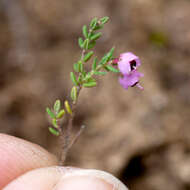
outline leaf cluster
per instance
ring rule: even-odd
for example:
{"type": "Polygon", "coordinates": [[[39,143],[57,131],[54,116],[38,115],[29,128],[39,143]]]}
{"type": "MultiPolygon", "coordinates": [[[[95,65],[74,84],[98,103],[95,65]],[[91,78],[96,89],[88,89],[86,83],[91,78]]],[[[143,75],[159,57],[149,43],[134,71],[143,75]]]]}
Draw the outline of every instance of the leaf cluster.
{"type": "MultiPolygon", "coordinates": [[[[109,17],[104,17],[99,19],[93,18],[88,26],[84,25],[82,28],[82,32],[83,36],[78,38],[78,42],[79,46],[82,50],[82,54],[78,61],[73,64],[73,70],[70,74],[70,78],[73,84],[70,94],[72,101],[72,105],[76,104],[81,87],[90,88],[97,86],[96,76],[101,76],[105,75],[110,72],[118,73],[120,71],[109,64],[112,62],[113,58],[114,47],[109,51],[100,59],[94,56],[94,51],[92,50],[96,44],[97,40],[102,36],[102,32],[100,32],[100,29],[103,29],[104,25],[109,21],[109,17]],[[91,67],[90,71],[85,68],[86,64],[91,61],[91,67]]],[[[51,119],[52,127],[49,127],[49,131],[54,135],[59,136],[62,129],[59,124],[61,119],[63,118],[66,112],[69,116],[73,116],[73,111],[67,100],[64,103],[64,108],[61,108],[61,104],[60,100],[56,100],[54,104],[53,109],[47,107],[46,110],[51,119]]]]}
{"type": "MultiPolygon", "coordinates": [[[[84,67],[84,64],[90,60],[93,57],[94,53],[91,49],[95,46],[97,40],[101,37],[102,33],[98,31],[103,28],[105,23],[107,23],[109,19],[109,17],[104,17],[100,19],[94,18],[90,22],[89,26],[85,25],[82,28],[83,37],[78,38],[79,45],[83,50],[83,54],[78,62],[73,65],[74,72],[71,72],[70,75],[72,81],[75,86],[92,87],[96,86],[97,83],[95,77],[94,79],[94,75],[106,75],[108,71],[115,72],[120,72],[115,68],[113,67],[108,63],[112,60],[113,56],[114,48],[113,48],[107,53],[98,61],[97,57],[94,58],[93,61],[91,69],[92,70],[87,72],[84,67]]],[[[71,98],[75,100],[74,95],[74,91],[72,87],[71,98]]]]}
{"type": "Polygon", "coordinates": [[[93,18],[90,23],[89,26],[85,25],[82,28],[83,37],[80,37],[78,40],[79,45],[81,49],[83,49],[88,50],[93,48],[96,44],[96,40],[98,40],[102,35],[102,33],[97,31],[101,29],[104,27],[104,23],[105,24],[109,21],[109,17],[104,17],[98,20],[97,18],[93,18]]]}
{"type": "Polygon", "coordinates": [[[68,102],[69,101],[65,101],[65,109],[63,108],[61,108],[61,102],[60,100],[56,100],[54,104],[53,109],[49,109],[51,108],[47,107],[46,110],[47,113],[51,119],[51,121],[52,127],[49,127],[49,131],[54,135],[59,136],[60,130],[61,130],[59,124],[58,124],[61,119],[63,119],[64,116],[66,112],[66,110],[68,114],[72,114],[72,110],[68,102]]]}

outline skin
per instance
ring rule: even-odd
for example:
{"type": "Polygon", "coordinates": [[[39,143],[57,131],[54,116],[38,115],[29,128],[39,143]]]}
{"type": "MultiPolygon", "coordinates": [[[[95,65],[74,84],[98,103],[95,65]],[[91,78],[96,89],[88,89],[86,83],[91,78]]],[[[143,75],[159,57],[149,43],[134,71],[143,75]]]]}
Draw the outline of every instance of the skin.
{"type": "Polygon", "coordinates": [[[122,190],[127,188],[115,188],[114,183],[110,183],[102,178],[100,178],[93,174],[83,175],[79,175],[79,173],[83,172],[83,174],[86,170],[70,167],[61,167],[57,166],[58,162],[56,158],[51,154],[41,147],[37,145],[21,139],[11,136],[4,134],[0,134],[0,190],[31,190],[35,189],[40,190],[81,190],[96,190],[94,189],[103,190],[111,190],[115,189],[122,190]]]}

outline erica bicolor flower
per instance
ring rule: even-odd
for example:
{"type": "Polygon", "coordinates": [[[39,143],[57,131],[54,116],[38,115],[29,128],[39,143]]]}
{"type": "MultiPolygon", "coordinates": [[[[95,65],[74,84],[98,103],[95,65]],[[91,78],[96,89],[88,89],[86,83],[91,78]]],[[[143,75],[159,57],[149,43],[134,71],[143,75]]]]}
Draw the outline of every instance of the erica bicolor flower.
{"type": "Polygon", "coordinates": [[[119,79],[119,81],[122,87],[126,89],[128,89],[128,87],[131,87],[136,86],[140,88],[140,89],[144,89],[143,88],[139,83],[140,76],[141,77],[145,76],[137,70],[140,65],[141,65],[141,61],[140,60],[137,56],[130,52],[126,52],[126,53],[121,54],[119,58],[114,59],[112,63],[115,64],[117,64],[119,70],[122,75],[119,79]]]}

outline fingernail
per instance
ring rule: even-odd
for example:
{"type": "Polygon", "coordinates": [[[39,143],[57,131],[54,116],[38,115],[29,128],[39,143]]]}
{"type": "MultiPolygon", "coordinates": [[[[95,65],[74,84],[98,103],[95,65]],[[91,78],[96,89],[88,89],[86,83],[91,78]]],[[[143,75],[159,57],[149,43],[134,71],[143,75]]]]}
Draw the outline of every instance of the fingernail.
{"type": "Polygon", "coordinates": [[[101,190],[128,190],[127,188],[122,182],[112,175],[106,172],[98,170],[88,169],[74,169],[70,168],[61,178],[57,184],[53,189],[54,190],[101,190]]]}

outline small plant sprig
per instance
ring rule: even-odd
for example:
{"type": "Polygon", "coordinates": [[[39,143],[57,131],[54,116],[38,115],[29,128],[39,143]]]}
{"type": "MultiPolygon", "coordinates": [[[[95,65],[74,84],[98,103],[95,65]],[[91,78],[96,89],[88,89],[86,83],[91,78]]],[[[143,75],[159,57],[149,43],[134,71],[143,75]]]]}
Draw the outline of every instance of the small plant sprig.
{"type": "Polygon", "coordinates": [[[96,77],[99,76],[106,75],[108,72],[119,73],[123,76],[119,79],[120,84],[126,89],[129,87],[137,86],[142,89],[142,88],[139,84],[139,79],[143,75],[137,71],[137,67],[141,65],[139,58],[130,52],[121,54],[119,58],[113,58],[114,47],[109,51],[100,59],[99,59],[94,55],[94,51],[92,50],[96,44],[97,40],[103,35],[100,31],[108,21],[109,19],[108,17],[104,17],[99,19],[93,18],[90,23],[89,26],[85,25],[82,28],[83,37],[79,37],[78,42],[79,46],[81,49],[81,55],[78,61],[73,64],[73,70],[70,74],[70,78],[73,84],[70,94],[71,100],[64,100],[64,107],[61,106],[61,100],[56,100],[52,109],[46,107],[46,110],[51,119],[52,126],[48,130],[54,135],[60,137],[62,146],[62,150],[60,158],[60,164],[63,165],[68,151],[75,142],[80,135],[84,128],[84,126],[81,126],[78,132],[74,135],[72,135],[73,121],[80,92],[84,88],[92,88],[97,85],[97,81],[96,77]],[[86,67],[90,63],[91,67],[90,72],[86,67]],[[116,65],[118,66],[116,69],[116,65]]]}

